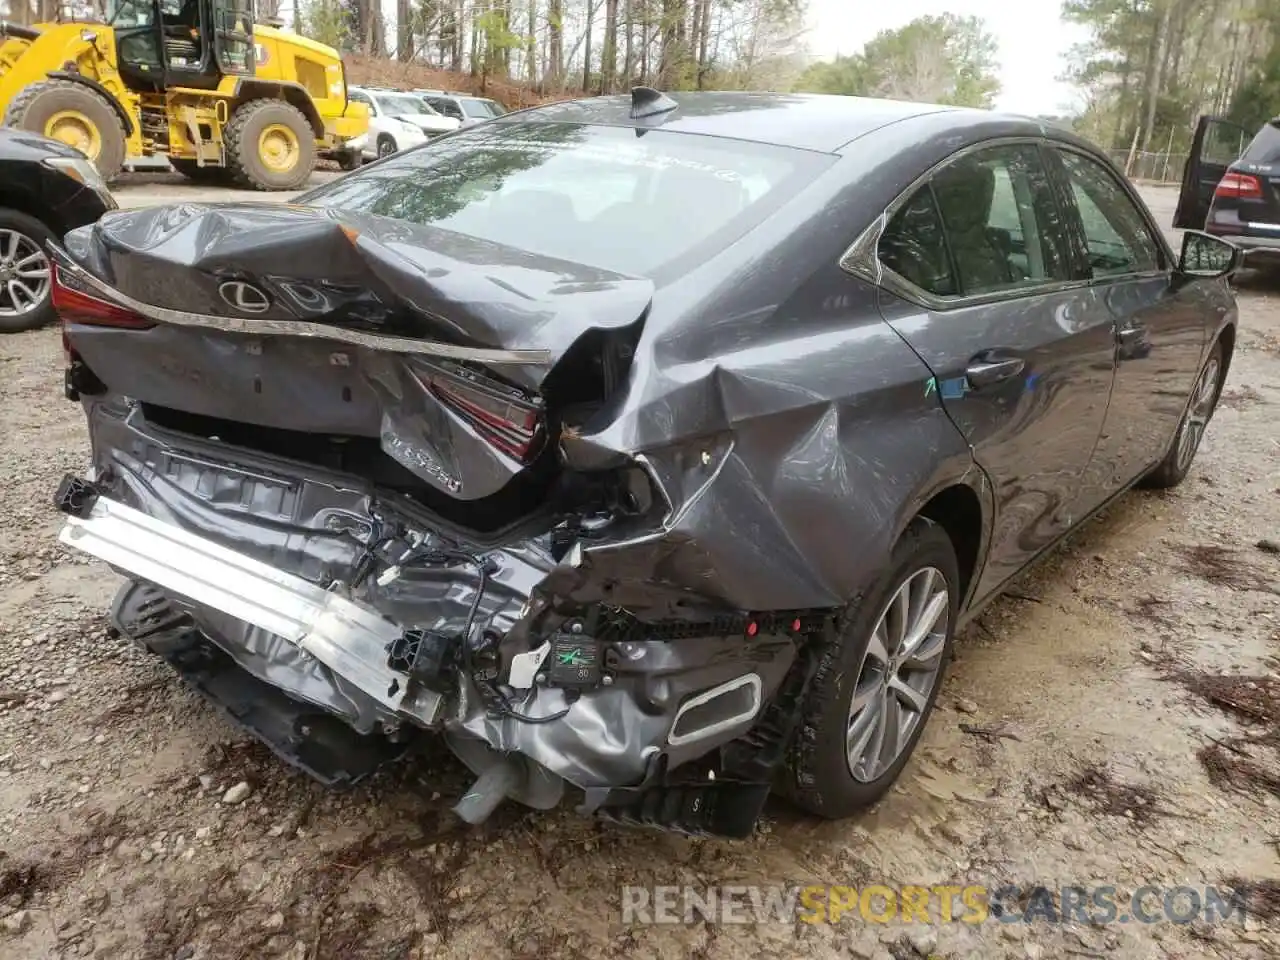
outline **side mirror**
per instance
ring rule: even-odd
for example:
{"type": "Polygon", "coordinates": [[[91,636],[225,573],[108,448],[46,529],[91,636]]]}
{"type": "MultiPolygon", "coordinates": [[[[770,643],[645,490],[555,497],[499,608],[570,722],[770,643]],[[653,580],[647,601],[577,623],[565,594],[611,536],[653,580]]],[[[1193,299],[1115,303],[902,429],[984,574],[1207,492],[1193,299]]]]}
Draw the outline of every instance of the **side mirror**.
{"type": "Polygon", "coordinates": [[[1240,249],[1228,241],[1201,231],[1188,230],[1184,234],[1177,272],[1191,277],[1212,278],[1229,276],[1237,270],[1241,264],[1242,255],[1240,249]]]}

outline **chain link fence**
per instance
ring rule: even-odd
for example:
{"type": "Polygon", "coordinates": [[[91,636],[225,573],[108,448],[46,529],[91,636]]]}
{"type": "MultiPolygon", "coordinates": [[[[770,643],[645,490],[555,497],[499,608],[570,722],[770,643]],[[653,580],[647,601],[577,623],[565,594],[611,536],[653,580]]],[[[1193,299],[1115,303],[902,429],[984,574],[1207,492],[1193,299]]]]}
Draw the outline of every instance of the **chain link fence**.
{"type": "Polygon", "coordinates": [[[1128,150],[1114,150],[1109,152],[1111,158],[1122,171],[1128,166],[1127,174],[1133,181],[1167,184],[1177,184],[1181,182],[1182,174],[1188,155],[1184,153],[1154,152],[1134,152],[1131,164],[1128,150]]]}

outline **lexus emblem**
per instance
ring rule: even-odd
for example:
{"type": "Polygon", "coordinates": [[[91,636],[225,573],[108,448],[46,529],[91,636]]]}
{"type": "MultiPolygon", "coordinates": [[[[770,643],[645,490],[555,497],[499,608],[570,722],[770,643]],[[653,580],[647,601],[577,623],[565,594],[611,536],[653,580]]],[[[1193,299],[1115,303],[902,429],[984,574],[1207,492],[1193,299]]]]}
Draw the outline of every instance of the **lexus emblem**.
{"type": "Polygon", "coordinates": [[[237,280],[222,282],[218,288],[221,296],[226,303],[240,312],[252,314],[259,314],[265,312],[270,307],[270,301],[266,293],[259,288],[249,283],[237,280]]]}

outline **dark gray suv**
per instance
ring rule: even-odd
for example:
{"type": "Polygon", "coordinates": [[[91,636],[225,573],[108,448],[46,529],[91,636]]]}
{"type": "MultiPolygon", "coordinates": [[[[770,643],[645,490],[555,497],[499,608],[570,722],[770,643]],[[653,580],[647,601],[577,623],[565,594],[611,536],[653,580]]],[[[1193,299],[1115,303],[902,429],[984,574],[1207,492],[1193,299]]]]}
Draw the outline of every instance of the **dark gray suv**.
{"type": "Polygon", "coordinates": [[[1242,250],[1246,264],[1280,263],[1280,118],[1274,119],[1253,132],[1222,118],[1206,116],[1199,118],[1190,153],[1185,166],[1174,223],[1175,227],[1202,230],[1227,239],[1242,250]]]}
{"type": "Polygon", "coordinates": [[[1175,486],[1189,471],[1233,354],[1237,309],[1224,279],[1238,262],[1231,244],[1191,231],[1177,257],[1131,187],[1091,145],[1032,120],[914,103],[777,94],[661,93],[641,88],[627,96],[558,103],[497,118],[329,183],[288,205],[192,204],[133,212],[71,234],[59,255],[56,294],[70,349],[69,394],[86,407],[94,472],[63,482],[64,541],[134,578],[117,599],[114,621],[286,758],[328,782],[359,778],[421,737],[440,736],[478,777],[456,810],[479,822],[506,798],[546,809],[574,787],[584,812],[687,832],[745,835],[775,787],[818,816],[843,817],[880,798],[904,767],[932,710],[955,632],[1017,574],[1131,485],[1175,486]]]}

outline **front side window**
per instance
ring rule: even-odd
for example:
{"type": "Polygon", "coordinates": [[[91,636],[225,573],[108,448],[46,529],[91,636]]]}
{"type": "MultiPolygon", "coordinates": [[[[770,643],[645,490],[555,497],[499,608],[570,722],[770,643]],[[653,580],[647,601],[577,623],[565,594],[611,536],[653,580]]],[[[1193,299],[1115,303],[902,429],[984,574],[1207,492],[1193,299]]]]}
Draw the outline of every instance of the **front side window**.
{"type": "Polygon", "coordinates": [[[479,125],[420,150],[408,151],[306,194],[298,202],[360,211],[436,227],[494,243],[632,275],[647,276],[665,266],[697,265],[683,254],[705,241],[729,242],[763,218],[773,203],[793,194],[834,161],[832,156],[792,148],[654,129],[639,138],[631,128],[560,123],[530,122],[479,125]]]}
{"type": "Polygon", "coordinates": [[[1101,163],[1073,151],[1060,150],[1059,154],[1065,167],[1074,199],[1082,222],[1089,261],[1094,277],[1118,276],[1159,271],[1162,267],[1160,248],[1139,209],[1114,176],[1101,163]]]}

